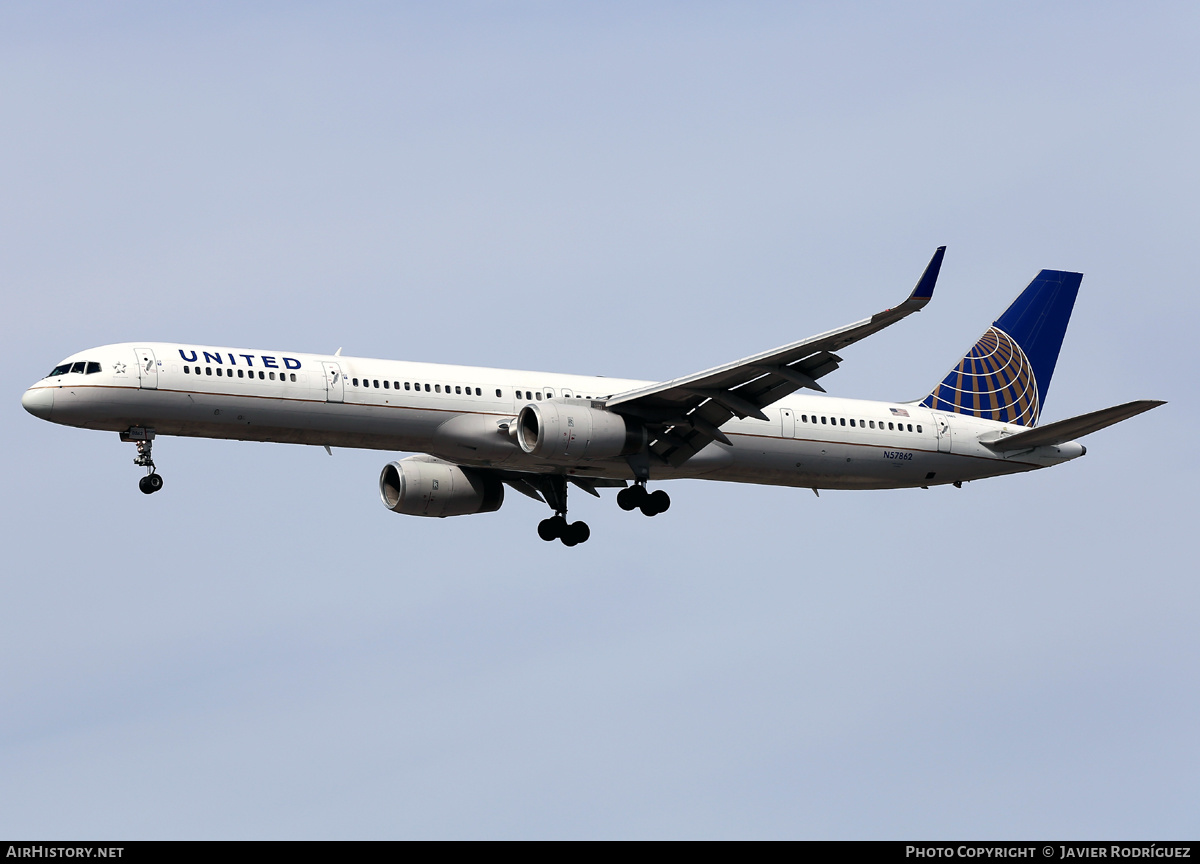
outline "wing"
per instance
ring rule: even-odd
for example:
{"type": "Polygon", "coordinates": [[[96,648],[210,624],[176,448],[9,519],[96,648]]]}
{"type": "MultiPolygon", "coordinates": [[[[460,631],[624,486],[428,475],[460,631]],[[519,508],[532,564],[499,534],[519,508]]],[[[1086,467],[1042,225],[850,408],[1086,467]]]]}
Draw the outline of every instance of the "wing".
{"type": "Polygon", "coordinates": [[[803,387],[825,392],[816,380],[837,368],[842,359],[833,353],[887,327],[925,306],[931,299],[946,249],[939,246],[910,296],[898,306],[880,312],[869,318],[825,333],[699,373],[615,395],[604,402],[610,410],[642,419],[651,429],[651,452],[675,467],[682,464],[713,441],[731,444],[719,427],[735,416],[768,420],[761,409],[803,387]]]}

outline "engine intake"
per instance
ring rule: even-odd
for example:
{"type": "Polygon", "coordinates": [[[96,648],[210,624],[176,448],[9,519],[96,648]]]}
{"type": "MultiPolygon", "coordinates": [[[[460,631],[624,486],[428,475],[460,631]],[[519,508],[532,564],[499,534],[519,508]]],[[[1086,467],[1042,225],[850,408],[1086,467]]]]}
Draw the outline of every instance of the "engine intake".
{"type": "Polygon", "coordinates": [[[503,482],[490,474],[418,456],[387,464],[381,473],[379,484],[381,498],[388,509],[401,514],[429,517],[444,517],[497,511],[502,506],[504,494],[503,482]]]}
{"type": "Polygon", "coordinates": [[[567,400],[551,400],[526,405],[518,414],[516,435],[519,446],[525,453],[553,461],[614,458],[638,453],[645,447],[647,438],[645,428],[635,421],[610,411],[593,407],[581,401],[567,400]]]}

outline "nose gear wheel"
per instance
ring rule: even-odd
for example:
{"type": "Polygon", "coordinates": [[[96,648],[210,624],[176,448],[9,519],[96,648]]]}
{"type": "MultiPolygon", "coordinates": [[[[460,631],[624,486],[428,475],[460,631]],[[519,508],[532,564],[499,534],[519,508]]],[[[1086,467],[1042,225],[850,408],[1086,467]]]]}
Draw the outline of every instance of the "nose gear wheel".
{"type": "Polygon", "coordinates": [[[152,450],[155,433],[153,429],[141,427],[131,427],[128,431],[119,433],[122,441],[136,443],[137,455],[133,461],[135,465],[146,468],[148,473],[139,480],[139,490],[148,495],[160,490],[163,485],[163,479],[157,472],[152,456],[152,450]]]}

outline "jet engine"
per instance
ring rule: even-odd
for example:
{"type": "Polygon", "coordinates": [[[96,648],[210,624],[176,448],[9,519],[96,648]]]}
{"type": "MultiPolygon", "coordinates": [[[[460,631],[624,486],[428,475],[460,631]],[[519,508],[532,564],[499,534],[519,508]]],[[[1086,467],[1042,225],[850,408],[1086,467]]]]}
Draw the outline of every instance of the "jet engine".
{"type": "Polygon", "coordinates": [[[386,507],[394,512],[410,515],[430,517],[443,517],[490,512],[500,509],[504,494],[503,482],[491,474],[420,456],[415,456],[387,464],[381,473],[379,484],[381,497],[386,507]]]}
{"type": "Polygon", "coordinates": [[[622,457],[640,452],[646,444],[646,431],[638,422],[607,410],[594,408],[581,400],[551,400],[527,404],[518,414],[516,435],[518,444],[525,453],[552,461],[568,461],[622,457]]]}

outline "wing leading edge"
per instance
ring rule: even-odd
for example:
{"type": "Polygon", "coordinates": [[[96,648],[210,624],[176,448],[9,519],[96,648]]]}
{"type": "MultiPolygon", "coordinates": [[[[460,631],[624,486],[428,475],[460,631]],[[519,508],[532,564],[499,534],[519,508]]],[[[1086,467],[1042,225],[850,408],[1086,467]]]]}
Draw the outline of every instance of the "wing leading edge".
{"type": "Polygon", "coordinates": [[[926,306],[932,296],[946,247],[938,247],[912,292],[901,304],[852,324],[695,374],[615,395],[604,402],[610,410],[639,418],[651,429],[651,453],[675,467],[685,462],[713,441],[731,442],[718,428],[733,417],[768,419],[761,409],[804,387],[825,392],[816,380],[837,369],[842,359],[833,353],[893,324],[926,306]]]}

